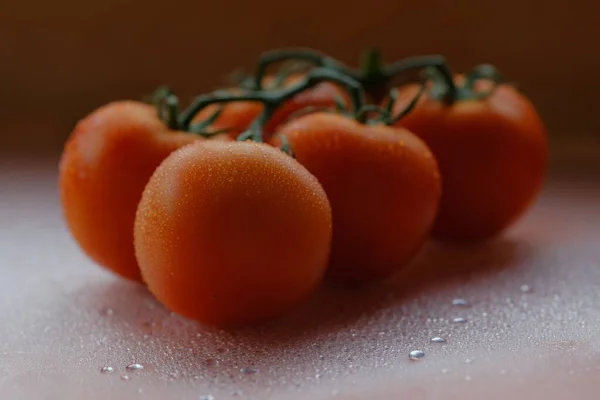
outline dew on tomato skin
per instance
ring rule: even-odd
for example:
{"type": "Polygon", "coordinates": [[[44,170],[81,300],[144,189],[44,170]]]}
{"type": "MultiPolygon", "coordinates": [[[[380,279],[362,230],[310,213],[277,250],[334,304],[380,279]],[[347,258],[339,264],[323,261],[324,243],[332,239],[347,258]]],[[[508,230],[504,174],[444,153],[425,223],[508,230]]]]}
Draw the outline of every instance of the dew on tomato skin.
{"type": "Polygon", "coordinates": [[[108,366],[100,368],[100,372],[103,374],[109,374],[114,372],[116,370],[112,367],[108,366]]]}
{"type": "Polygon", "coordinates": [[[414,350],[409,353],[409,359],[414,361],[422,359],[425,355],[425,354],[423,351],[419,350],[414,350]]]}

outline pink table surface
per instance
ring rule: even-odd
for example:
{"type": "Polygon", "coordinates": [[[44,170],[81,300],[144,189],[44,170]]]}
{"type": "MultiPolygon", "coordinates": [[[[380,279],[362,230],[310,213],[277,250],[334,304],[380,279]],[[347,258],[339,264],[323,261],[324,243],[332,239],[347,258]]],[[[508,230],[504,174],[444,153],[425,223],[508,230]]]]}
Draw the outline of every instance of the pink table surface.
{"type": "Polygon", "coordinates": [[[579,171],[554,174],[531,212],[499,240],[473,248],[446,248],[431,243],[411,267],[391,280],[360,291],[324,288],[295,314],[268,326],[227,332],[204,327],[173,314],[158,304],[142,286],[126,282],[93,265],[77,248],[62,222],[55,184],[55,161],[1,160],[0,165],[0,399],[188,399],[192,400],[255,399],[598,399],[600,383],[600,182],[590,165],[579,171]],[[411,350],[422,350],[426,355],[416,362],[408,359],[411,350]],[[127,371],[125,367],[133,362],[144,365],[143,370],[127,371]],[[452,305],[454,298],[468,299],[469,306],[452,305]],[[429,342],[435,335],[447,339],[445,344],[429,342]],[[101,367],[114,367],[114,373],[101,374],[101,367]],[[466,323],[452,322],[456,317],[465,317],[466,323]]]}

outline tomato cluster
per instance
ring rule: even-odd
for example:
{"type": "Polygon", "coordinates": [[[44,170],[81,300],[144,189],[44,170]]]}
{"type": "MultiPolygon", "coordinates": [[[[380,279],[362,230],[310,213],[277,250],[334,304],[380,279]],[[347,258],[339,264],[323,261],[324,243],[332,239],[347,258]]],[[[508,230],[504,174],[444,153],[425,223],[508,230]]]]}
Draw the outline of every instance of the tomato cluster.
{"type": "Polygon", "coordinates": [[[80,121],[66,144],[60,164],[59,186],[65,218],[73,236],[83,250],[99,264],[129,279],[143,281],[157,298],[174,311],[204,323],[226,326],[257,323],[280,316],[307,298],[324,279],[359,284],[385,278],[409,263],[430,236],[441,241],[476,242],[497,236],[524,212],[541,188],[546,166],[546,133],[534,106],[517,90],[502,81],[496,69],[485,64],[464,75],[453,75],[441,56],[412,57],[384,66],[378,53],[369,52],[361,69],[353,69],[326,55],[310,49],[282,49],[263,54],[254,73],[234,86],[199,96],[182,112],[177,97],[165,87],[156,91],[152,104],[130,101],[113,102],[98,109],[80,121]],[[417,79],[406,78],[414,72],[421,72],[417,79]],[[276,72],[268,72],[272,65],[280,67],[276,72]]]}

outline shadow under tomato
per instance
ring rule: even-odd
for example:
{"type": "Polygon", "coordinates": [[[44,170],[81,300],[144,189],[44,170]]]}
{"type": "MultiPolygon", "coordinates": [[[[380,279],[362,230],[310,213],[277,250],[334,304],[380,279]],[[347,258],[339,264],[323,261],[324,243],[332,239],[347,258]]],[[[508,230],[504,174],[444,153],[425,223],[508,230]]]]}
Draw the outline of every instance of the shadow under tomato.
{"type": "Polygon", "coordinates": [[[240,375],[240,367],[264,364],[273,359],[295,357],[309,352],[308,347],[326,343],[334,348],[350,336],[348,332],[369,323],[376,324],[387,317],[381,315],[391,308],[394,313],[411,312],[402,309],[403,305],[411,302],[417,297],[436,293],[434,288],[459,284],[489,277],[494,274],[523,263],[530,252],[529,244],[509,239],[500,239],[474,247],[454,247],[431,243],[408,268],[386,281],[363,288],[342,288],[325,285],[305,304],[285,317],[272,323],[248,328],[224,330],[203,326],[172,313],[156,301],[144,286],[117,279],[102,283],[91,284],[76,295],[79,310],[98,315],[110,341],[113,337],[133,352],[146,355],[154,360],[165,358],[164,364],[184,375],[208,375],[218,373],[220,380],[240,375]],[[208,364],[215,360],[220,360],[218,372],[208,364]]]}
{"type": "Polygon", "coordinates": [[[294,314],[272,325],[274,329],[283,329],[307,333],[309,330],[322,331],[330,326],[336,329],[384,308],[408,301],[412,298],[433,290],[437,287],[451,286],[466,283],[491,276],[505,270],[518,267],[530,254],[531,248],[528,243],[508,238],[500,238],[493,241],[470,246],[445,245],[438,243],[429,243],[410,265],[387,280],[364,287],[343,287],[327,284],[306,304],[294,314]]]}

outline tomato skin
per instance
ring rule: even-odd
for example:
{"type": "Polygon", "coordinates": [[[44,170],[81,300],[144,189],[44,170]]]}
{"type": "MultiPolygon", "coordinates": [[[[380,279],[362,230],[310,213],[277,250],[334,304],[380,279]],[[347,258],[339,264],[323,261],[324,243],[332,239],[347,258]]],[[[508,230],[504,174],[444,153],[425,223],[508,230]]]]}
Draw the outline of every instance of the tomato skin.
{"type": "Polygon", "coordinates": [[[188,145],[170,155],[156,170],[144,191],[135,222],[135,245],[137,258],[145,281],[153,294],[172,310],[202,323],[221,326],[236,326],[263,322],[281,315],[301,302],[319,285],[326,269],[331,240],[331,209],[325,193],[315,177],[297,162],[279,150],[268,145],[248,142],[207,142],[188,145]]]}
{"type": "MultiPolygon", "coordinates": [[[[547,162],[547,136],[543,125],[533,105],[513,88],[507,85],[500,85],[492,95],[484,100],[459,100],[450,107],[430,98],[424,98],[398,125],[411,130],[427,143],[438,161],[442,179],[442,199],[433,232],[435,238],[445,241],[469,242],[485,240],[497,235],[523,214],[539,193],[544,180],[547,162]]],[[[407,98],[415,88],[407,87],[402,90],[407,98]]],[[[402,101],[397,106],[402,108],[402,101]]]]}
{"type": "Polygon", "coordinates": [[[299,162],[319,179],[330,200],[333,216],[333,234],[332,251],[328,273],[330,279],[352,283],[361,283],[386,277],[408,263],[421,248],[428,235],[436,214],[440,195],[439,176],[436,163],[427,147],[415,136],[406,130],[387,127],[382,125],[368,126],[339,115],[323,113],[316,113],[292,121],[281,127],[272,143],[277,144],[282,134],[286,136],[299,162]]]}
{"type": "Polygon", "coordinates": [[[174,150],[197,139],[191,135],[169,131],[159,119],[154,108],[146,104],[130,101],[119,101],[100,107],[78,123],[66,144],[59,164],[59,181],[60,195],[64,217],[71,234],[85,253],[99,264],[128,279],[140,281],[141,277],[135,258],[133,244],[133,226],[136,209],[143,189],[155,168],[174,150]]]}
{"type": "MultiPolygon", "coordinates": [[[[267,142],[277,128],[296,113],[308,107],[325,108],[334,108],[336,96],[348,102],[348,94],[334,83],[324,82],[301,93],[286,101],[274,114],[264,127],[263,138],[267,142]]],[[[221,115],[210,128],[215,130],[226,129],[233,139],[247,129],[263,110],[263,104],[255,102],[232,102],[225,105],[221,115]]],[[[209,117],[218,109],[218,105],[211,105],[198,113],[194,120],[200,121],[209,117]]],[[[287,80],[287,86],[296,83],[301,79],[303,75],[294,75],[287,80]]],[[[229,89],[234,93],[243,93],[238,89],[229,89]]],[[[267,85],[270,79],[265,79],[267,85]]]]}

